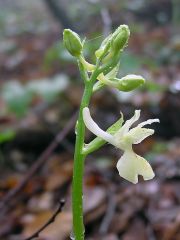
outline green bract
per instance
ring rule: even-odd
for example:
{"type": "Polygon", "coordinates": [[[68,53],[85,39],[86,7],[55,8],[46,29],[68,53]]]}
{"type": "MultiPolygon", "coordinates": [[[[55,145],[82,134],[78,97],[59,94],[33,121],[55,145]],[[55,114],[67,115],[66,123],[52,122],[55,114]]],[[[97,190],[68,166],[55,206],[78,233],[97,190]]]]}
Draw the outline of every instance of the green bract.
{"type": "Polygon", "coordinates": [[[79,57],[81,54],[83,46],[81,42],[81,40],[78,34],[69,29],[65,29],[63,33],[63,41],[66,48],[72,56],[77,57],[79,57]]]}

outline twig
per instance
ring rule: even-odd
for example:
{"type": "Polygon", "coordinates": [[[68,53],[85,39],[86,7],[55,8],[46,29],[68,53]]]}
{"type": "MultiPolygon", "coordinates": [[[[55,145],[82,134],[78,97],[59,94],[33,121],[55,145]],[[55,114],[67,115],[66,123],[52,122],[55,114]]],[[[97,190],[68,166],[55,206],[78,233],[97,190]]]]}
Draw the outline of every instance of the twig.
{"type": "Polygon", "coordinates": [[[101,9],[101,16],[103,24],[103,33],[104,37],[106,37],[110,34],[112,25],[112,23],[111,19],[108,9],[105,7],[101,9]]]}
{"type": "Polygon", "coordinates": [[[64,200],[60,200],[58,209],[57,209],[48,221],[33,234],[29,237],[24,240],[33,240],[31,239],[39,237],[39,234],[48,226],[55,221],[55,220],[57,216],[62,210],[63,206],[64,206],[65,202],[64,200]]]}
{"type": "Polygon", "coordinates": [[[113,218],[116,207],[115,193],[113,192],[115,191],[113,186],[111,186],[108,196],[108,207],[105,215],[100,226],[99,233],[103,235],[107,233],[109,228],[110,223],[111,225],[112,218],[113,218]]]}
{"type": "Polygon", "coordinates": [[[74,125],[77,114],[76,112],[70,119],[62,131],[58,133],[56,137],[55,138],[46,149],[35,162],[28,171],[28,172],[19,184],[13,189],[9,191],[1,201],[0,204],[0,210],[1,210],[6,207],[8,202],[14,197],[25,187],[29,180],[39,169],[48,159],[48,158],[50,155],[67,134],[68,134],[74,125]]]}
{"type": "MultiPolygon", "coordinates": [[[[44,0],[45,3],[53,15],[63,27],[64,28],[69,28],[75,31],[77,31],[76,26],[75,28],[74,24],[70,19],[68,13],[67,14],[65,6],[61,6],[56,0],[44,0]]],[[[60,4],[60,1],[59,2],[60,4]]]]}

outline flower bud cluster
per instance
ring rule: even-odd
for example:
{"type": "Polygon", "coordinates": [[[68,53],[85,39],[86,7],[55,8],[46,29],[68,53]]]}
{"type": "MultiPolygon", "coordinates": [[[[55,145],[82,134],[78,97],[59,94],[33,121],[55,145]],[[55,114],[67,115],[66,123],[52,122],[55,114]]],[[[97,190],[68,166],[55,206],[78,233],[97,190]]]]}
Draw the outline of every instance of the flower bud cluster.
{"type": "MultiPolygon", "coordinates": [[[[95,53],[96,58],[101,62],[103,67],[106,68],[107,65],[115,59],[117,59],[112,69],[110,67],[106,73],[102,72],[96,79],[100,80],[95,83],[94,88],[95,91],[107,85],[111,87],[115,88],[121,91],[131,91],[142,85],[146,81],[142,76],[136,75],[131,74],[121,78],[117,78],[119,67],[119,57],[124,48],[127,46],[130,34],[129,26],[125,25],[120,25],[115,31],[106,38],[105,38],[100,47],[95,53]]],[[[88,72],[93,72],[95,68],[95,65],[88,63],[84,58],[82,53],[83,47],[83,43],[80,38],[78,34],[69,29],[65,29],[63,33],[63,38],[64,44],[67,49],[71,55],[79,59],[81,63],[88,72]]]]}

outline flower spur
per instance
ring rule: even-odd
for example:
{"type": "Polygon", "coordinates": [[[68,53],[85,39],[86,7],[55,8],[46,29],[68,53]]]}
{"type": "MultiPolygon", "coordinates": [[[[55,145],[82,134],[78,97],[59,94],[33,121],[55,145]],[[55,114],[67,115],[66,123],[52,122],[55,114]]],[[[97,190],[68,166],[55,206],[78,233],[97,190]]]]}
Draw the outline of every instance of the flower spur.
{"type": "Polygon", "coordinates": [[[150,119],[137,125],[136,127],[132,128],[131,127],[140,117],[140,110],[136,110],[134,115],[131,119],[127,120],[121,128],[113,135],[99,128],[99,126],[95,123],[90,114],[89,108],[85,107],[83,110],[83,119],[86,126],[92,133],[118,148],[119,148],[124,152],[122,156],[117,163],[117,168],[120,176],[129,181],[135,184],[138,182],[138,175],[142,175],[144,180],[148,180],[152,179],[155,175],[149,163],[142,157],[136,154],[133,150],[132,145],[139,143],[149,136],[154,134],[154,129],[144,128],[145,125],[154,123],[155,122],[159,122],[159,119],[150,119]]]}

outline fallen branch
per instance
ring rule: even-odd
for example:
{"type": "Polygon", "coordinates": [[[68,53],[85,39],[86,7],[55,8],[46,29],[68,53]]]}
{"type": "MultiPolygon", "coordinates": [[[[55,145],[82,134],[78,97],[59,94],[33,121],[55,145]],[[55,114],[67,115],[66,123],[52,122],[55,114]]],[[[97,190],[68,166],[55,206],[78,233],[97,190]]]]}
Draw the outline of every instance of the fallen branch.
{"type": "Polygon", "coordinates": [[[1,201],[0,204],[0,210],[1,210],[6,207],[7,207],[7,203],[12,199],[25,187],[28,182],[32,177],[40,168],[48,159],[50,155],[58,145],[65,137],[70,131],[74,125],[77,114],[76,112],[70,119],[67,123],[63,130],[57,134],[57,135],[55,138],[40,156],[34,163],[28,171],[28,172],[19,184],[13,189],[9,191],[1,201]]]}
{"type": "Polygon", "coordinates": [[[60,200],[58,209],[57,209],[48,221],[39,229],[33,234],[29,237],[24,240],[31,240],[40,236],[38,235],[48,226],[55,221],[55,220],[57,216],[62,210],[63,206],[64,206],[65,202],[64,200],[60,200]]]}

